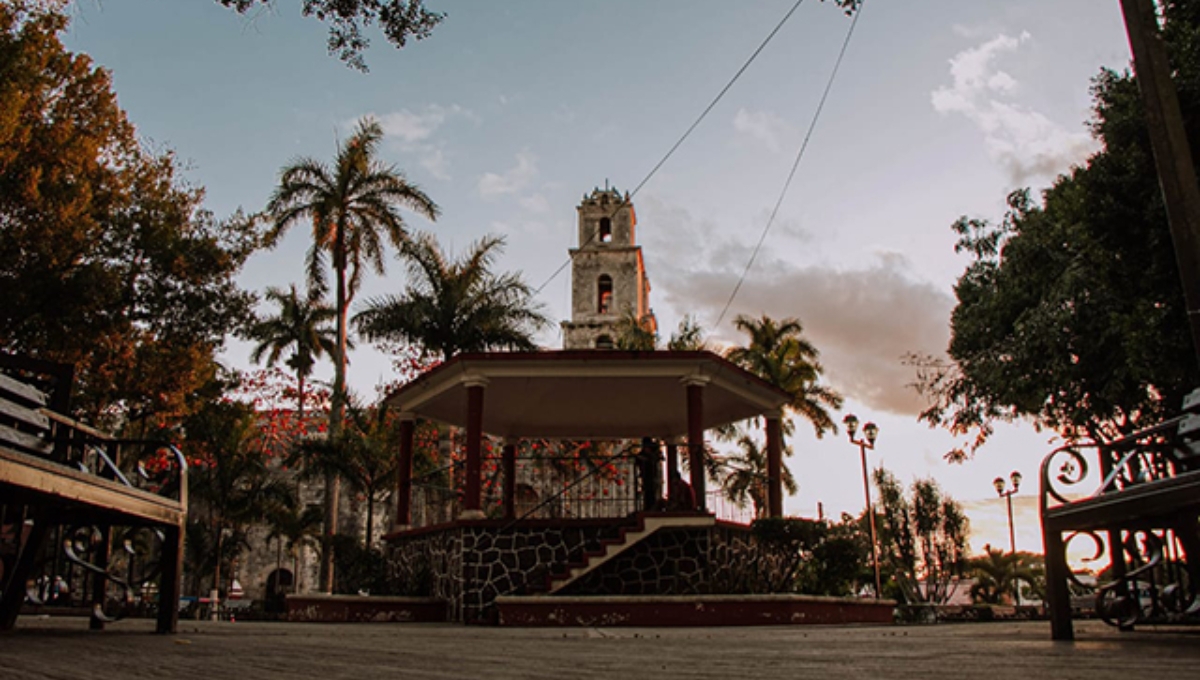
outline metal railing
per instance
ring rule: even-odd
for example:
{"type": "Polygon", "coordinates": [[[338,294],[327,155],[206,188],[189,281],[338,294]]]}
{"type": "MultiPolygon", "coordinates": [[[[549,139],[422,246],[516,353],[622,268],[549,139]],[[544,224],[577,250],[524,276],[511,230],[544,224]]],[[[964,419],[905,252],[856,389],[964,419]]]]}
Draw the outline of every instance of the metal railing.
{"type": "MultiPolygon", "coordinates": [[[[603,465],[589,465],[567,458],[518,458],[514,507],[516,519],[579,519],[620,518],[643,510],[644,498],[639,467],[635,455],[619,454],[602,460],[603,465]]],[[[463,510],[461,494],[452,484],[458,482],[462,463],[437,469],[413,480],[411,505],[411,526],[417,528],[447,523],[457,518],[463,510]]],[[[727,498],[720,489],[711,489],[705,495],[706,509],[720,520],[749,525],[755,518],[754,507],[740,506],[727,498]]],[[[501,471],[493,469],[486,477],[481,492],[481,505],[486,516],[498,519],[504,517],[503,481],[501,471]]]]}

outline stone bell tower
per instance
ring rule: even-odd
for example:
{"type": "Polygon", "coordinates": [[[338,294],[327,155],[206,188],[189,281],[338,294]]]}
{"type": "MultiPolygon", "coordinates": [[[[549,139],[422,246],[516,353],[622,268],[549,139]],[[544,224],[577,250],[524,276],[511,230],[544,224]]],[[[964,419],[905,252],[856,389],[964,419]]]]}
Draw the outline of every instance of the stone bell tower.
{"type": "Polygon", "coordinates": [[[656,330],[656,322],[649,304],[650,284],[645,272],[641,247],[635,244],[636,217],[633,205],[614,188],[609,188],[606,183],[605,189],[594,189],[577,208],[578,217],[577,228],[578,247],[570,249],[572,269],[572,320],[562,322],[564,349],[611,349],[615,345],[617,321],[631,313],[656,330]]]}

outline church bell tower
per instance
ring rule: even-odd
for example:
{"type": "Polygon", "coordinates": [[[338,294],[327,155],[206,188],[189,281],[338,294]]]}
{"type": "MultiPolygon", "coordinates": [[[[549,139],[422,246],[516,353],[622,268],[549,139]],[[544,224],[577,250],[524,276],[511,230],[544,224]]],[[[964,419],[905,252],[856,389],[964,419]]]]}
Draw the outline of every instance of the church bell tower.
{"type": "Polygon", "coordinates": [[[577,209],[577,231],[578,247],[570,249],[572,269],[572,320],[562,322],[564,349],[612,349],[616,339],[616,327],[619,320],[632,314],[644,324],[656,330],[655,318],[649,306],[650,284],[645,272],[642,251],[635,238],[636,214],[627,194],[624,199],[617,190],[606,186],[604,190],[597,188],[583,198],[577,209]]]}

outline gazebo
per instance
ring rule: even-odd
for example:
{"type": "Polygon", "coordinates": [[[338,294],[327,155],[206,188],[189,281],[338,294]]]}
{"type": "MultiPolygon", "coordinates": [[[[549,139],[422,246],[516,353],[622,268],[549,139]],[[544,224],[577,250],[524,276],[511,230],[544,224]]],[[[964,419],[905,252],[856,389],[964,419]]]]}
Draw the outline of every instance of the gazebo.
{"type": "Polygon", "coordinates": [[[768,456],[768,515],[782,516],[781,416],[790,395],[711,352],[573,350],[524,353],[476,353],[459,355],[397,390],[384,401],[401,420],[401,471],[397,491],[395,530],[387,536],[389,571],[404,593],[430,595],[449,604],[449,619],[468,622],[499,620],[495,600],[505,596],[673,595],[721,592],[717,584],[734,582],[733,571],[755,562],[749,528],[720,522],[704,508],[705,467],[703,463],[704,431],[755,416],[765,418],[768,456]],[[673,444],[685,438],[695,506],[670,512],[645,506],[623,517],[523,518],[515,513],[516,448],[526,438],[574,440],[661,440],[667,442],[667,466],[674,469],[673,444]],[[460,514],[453,521],[432,526],[414,527],[411,521],[413,438],[418,417],[465,429],[466,440],[460,514]],[[485,435],[503,440],[500,468],[504,517],[486,517],[481,503],[482,455],[485,435]]]}
{"type": "Polygon", "coordinates": [[[396,518],[397,527],[409,526],[413,440],[416,418],[421,417],[466,429],[466,476],[461,519],[482,519],[480,490],[482,441],[485,434],[505,439],[502,460],[506,514],[511,515],[516,442],[523,438],[594,440],[654,438],[670,442],[686,436],[691,484],[700,510],[704,510],[703,440],[705,430],[753,417],[765,417],[768,455],[769,516],[782,516],[780,418],[790,395],[709,351],[663,351],[641,352],[590,350],[521,353],[475,353],[459,355],[399,389],[384,402],[402,420],[401,469],[396,518]]]}

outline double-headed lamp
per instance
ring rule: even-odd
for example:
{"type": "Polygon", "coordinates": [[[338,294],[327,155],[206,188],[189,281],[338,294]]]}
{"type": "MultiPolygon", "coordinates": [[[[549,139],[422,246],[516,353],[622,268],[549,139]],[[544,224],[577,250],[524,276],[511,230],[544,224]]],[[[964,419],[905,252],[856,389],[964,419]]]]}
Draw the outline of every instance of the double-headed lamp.
{"type": "Polygon", "coordinates": [[[864,425],[863,430],[869,444],[874,445],[875,442],[878,435],[878,427],[873,422],[869,422],[864,425]]]}
{"type": "Polygon", "coordinates": [[[843,422],[846,427],[848,435],[851,439],[855,436],[859,422],[857,417],[853,414],[848,414],[843,418],[843,422]]]}

